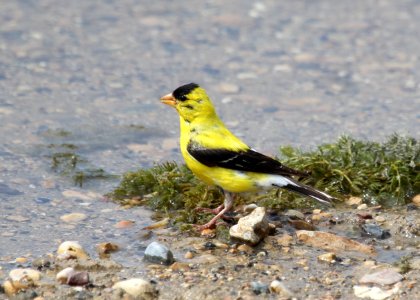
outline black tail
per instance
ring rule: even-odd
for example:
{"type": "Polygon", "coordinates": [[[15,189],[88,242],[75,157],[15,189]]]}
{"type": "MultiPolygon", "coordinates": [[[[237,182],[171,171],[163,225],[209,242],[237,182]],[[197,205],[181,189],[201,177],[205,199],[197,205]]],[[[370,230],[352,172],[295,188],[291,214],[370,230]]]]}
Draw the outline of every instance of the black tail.
{"type": "Polygon", "coordinates": [[[298,193],[305,196],[308,196],[324,204],[332,205],[331,204],[331,203],[335,198],[323,192],[316,190],[316,189],[309,186],[304,185],[289,178],[287,180],[291,182],[287,185],[280,187],[297,193],[298,193]]]}

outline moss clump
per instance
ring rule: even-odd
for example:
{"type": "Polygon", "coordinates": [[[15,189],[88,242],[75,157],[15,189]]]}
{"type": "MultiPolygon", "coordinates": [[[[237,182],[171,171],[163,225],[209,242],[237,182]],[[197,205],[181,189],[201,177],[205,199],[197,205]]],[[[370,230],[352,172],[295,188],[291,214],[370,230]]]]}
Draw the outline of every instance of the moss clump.
{"type": "Polygon", "coordinates": [[[362,196],[366,202],[388,206],[403,204],[420,191],[420,144],[413,138],[394,135],[383,143],[361,141],[345,136],[341,137],[336,143],[320,145],[315,151],[302,152],[291,147],[284,147],[280,148],[282,161],[288,166],[309,171],[312,175],[302,181],[303,182],[336,196],[351,195],[362,196]]]}
{"type": "MultiPolygon", "coordinates": [[[[420,191],[420,150],[419,143],[414,139],[394,135],[383,143],[368,142],[356,140],[349,137],[342,137],[335,143],[321,145],[316,150],[306,152],[290,147],[281,147],[281,160],[284,164],[294,168],[309,171],[312,175],[302,180],[305,184],[313,186],[340,198],[350,195],[361,195],[368,201],[385,205],[401,204],[420,191]]],[[[199,207],[214,207],[222,203],[223,197],[221,191],[213,187],[209,187],[197,179],[185,166],[181,166],[173,162],[168,162],[149,169],[143,169],[125,174],[119,186],[110,194],[112,198],[126,204],[133,198],[140,197],[142,200],[134,203],[144,203],[154,209],[170,214],[175,223],[195,223],[207,221],[211,216],[200,213],[195,213],[194,208],[199,207]]],[[[315,202],[296,194],[274,189],[266,193],[241,195],[234,204],[256,202],[267,207],[279,209],[290,208],[305,208],[313,206],[315,202]]]]}
{"type": "Polygon", "coordinates": [[[127,199],[139,196],[142,198],[141,202],[154,209],[169,213],[174,210],[180,210],[172,216],[175,222],[180,221],[187,223],[193,223],[205,216],[194,213],[194,208],[199,207],[210,207],[216,205],[221,202],[223,197],[221,191],[216,188],[207,186],[196,178],[186,166],[181,166],[173,162],[167,162],[148,169],[141,169],[135,172],[129,172],[124,175],[120,185],[109,195],[114,199],[125,204],[131,203],[127,199]]]}

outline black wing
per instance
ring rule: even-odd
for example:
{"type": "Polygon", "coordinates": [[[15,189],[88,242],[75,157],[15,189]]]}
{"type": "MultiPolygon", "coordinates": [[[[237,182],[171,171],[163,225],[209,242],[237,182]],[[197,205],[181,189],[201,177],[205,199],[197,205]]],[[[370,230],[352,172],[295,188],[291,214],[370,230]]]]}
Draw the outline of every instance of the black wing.
{"type": "Polygon", "coordinates": [[[288,167],[280,163],[279,161],[250,149],[239,152],[223,149],[207,149],[199,146],[199,145],[190,142],[187,148],[188,153],[198,161],[203,164],[210,167],[221,167],[241,171],[262,173],[289,176],[294,175],[303,176],[307,176],[308,174],[288,167]]]}

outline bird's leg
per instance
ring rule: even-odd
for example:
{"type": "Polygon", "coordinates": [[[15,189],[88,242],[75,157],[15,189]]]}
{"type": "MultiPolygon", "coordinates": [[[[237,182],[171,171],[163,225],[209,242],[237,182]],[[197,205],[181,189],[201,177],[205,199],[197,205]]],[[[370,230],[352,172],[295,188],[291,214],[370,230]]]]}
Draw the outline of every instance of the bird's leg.
{"type": "Polygon", "coordinates": [[[209,208],[198,207],[196,208],[195,209],[196,212],[205,212],[210,213],[215,215],[219,214],[222,209],[224,208],[224,204],[222,204],[216,208],[213,209],[209,208]]]}
{"type": "Polygon", "coordinates": [[[203,225],[198,225],[197,228],[200,232],[201,231],[205,229],[209,229],[215,227],[216,224],[219,219],[227,212],[233,207],[234,199],[234,194],[229,192],[225,192],[225,197],[223,206],[224,206],[217,214],[216,216],[212,218],[209,222],[203,225]]]}

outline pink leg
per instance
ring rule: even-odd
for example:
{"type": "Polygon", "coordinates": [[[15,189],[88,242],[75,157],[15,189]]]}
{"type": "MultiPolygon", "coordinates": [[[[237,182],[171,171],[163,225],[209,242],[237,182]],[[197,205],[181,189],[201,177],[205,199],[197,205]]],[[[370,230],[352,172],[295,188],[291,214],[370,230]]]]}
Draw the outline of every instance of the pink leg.
{"type": "Polygon", "coordinates": [[[199,207],[195,208],[195,211],[200,212],[206,212],[216,215],[220,213],[224,207],[224,204],[221,205],[214,209],[199,207]]]}
{"type": "Polygon", "coordinates": [[[224,208],[219,211],[216,216],[212,218],[209,222],[203,225],[197,225],[196,228],[200,231],[204,230],[205,229],[209,229],[215,227],[216,224],[219,219],[227,212],[233,207],[234,199],[234,198],[233,194],[229,192],[225,192],[224,208]]]}

